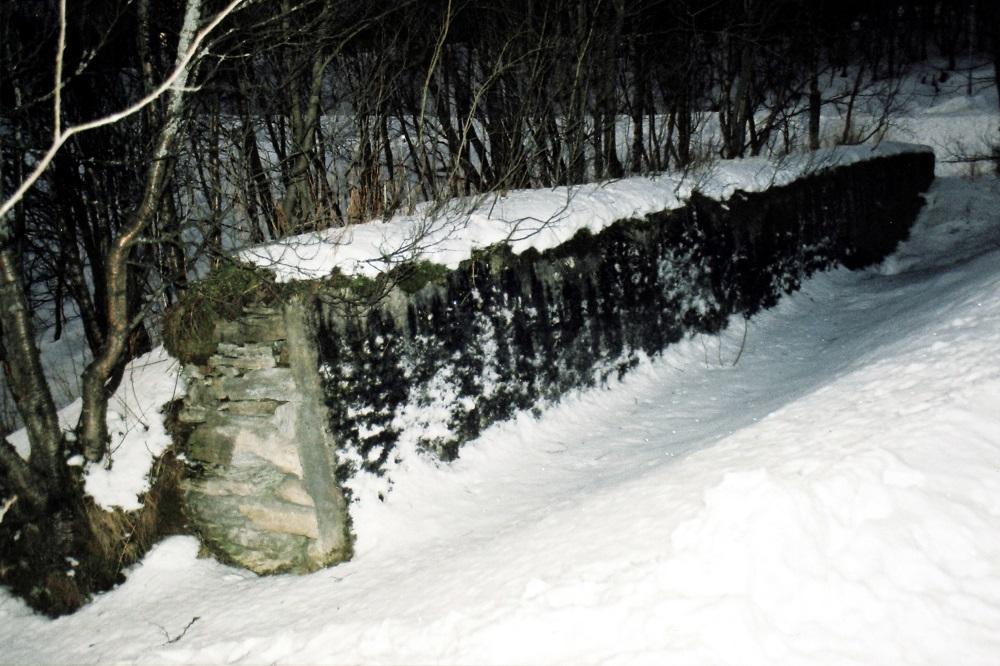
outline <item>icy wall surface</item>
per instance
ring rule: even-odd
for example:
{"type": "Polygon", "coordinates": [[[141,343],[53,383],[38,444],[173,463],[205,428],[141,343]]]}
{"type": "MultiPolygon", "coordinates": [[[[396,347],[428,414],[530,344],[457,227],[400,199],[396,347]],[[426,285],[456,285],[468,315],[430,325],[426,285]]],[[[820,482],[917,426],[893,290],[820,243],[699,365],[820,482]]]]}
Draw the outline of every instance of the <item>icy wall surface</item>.
{"type": "Polygon", "coordinates": [[[215,354],[186,370],[189,392],[179,418],[191,429],[186,452],[192,468],[185,487],[188,513],[204,544],[218,556],[259,572],[308,571],[350,556],[350,538],[344,482],[360,473],[382,474],[397,452],[423,450],[448,460],[486,427],[519,411],[540,409],[572,388],[595,385],[629,370],[643,354],[653,355],[690,332],[719,331],[733,315],[750,314],[774,304],[812,272],[840,264],[856,269],[884,258],[907,234],[935,172],[932,152],[915,147],[824,170],[760,192],[729,192],[724,202],[693,193],[686,205],[611,224],[595,235],[585,229],[566,242],[541,252],[532,248],[517,254],[504,244],[481,250],[452,270],[427,271],[425,277],[393,288],[373,306],[346,297],[343,283],[332,282],[274,306],[248,308],[237,321],[218,321],[214,331],[215,354]]]}

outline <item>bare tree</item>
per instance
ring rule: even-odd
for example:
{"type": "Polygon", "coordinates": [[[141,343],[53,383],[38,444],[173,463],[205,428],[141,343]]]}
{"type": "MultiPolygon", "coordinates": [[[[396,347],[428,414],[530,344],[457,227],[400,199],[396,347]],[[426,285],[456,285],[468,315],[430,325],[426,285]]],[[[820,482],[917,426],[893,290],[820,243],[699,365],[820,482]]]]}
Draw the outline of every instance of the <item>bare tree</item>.
{"type": "Polygon", "coordinates": [[[182,130],[184,105],[194,64],[208,35],[244,0],[233,0],[202,25],[202,0],[188,0],[178,41],[174,68],[161,83],[124,109],[66,127],[63,121],[64,59],[67,29],[66,0],[58,1],[58,33],[52,91],[52,126],[50,143],[14,191],[0,202],[0,308],[5,314],[0,326],[0,347],[6,379],[27,432],[32,451],[25,462],[6,440],[0,441],[0,486],[10,504],[3,520],[3,579],[38,607],[51,613],[72,610],[93,591],[113,583],[121,563],[101,557],[100,544],[109,537],[106,525],[89,514],[80,476],[66,463],[71,454],[81,451],[89,460],[99,460],[107,451],[108,439],[106,419],[109,381],[126,350],[130,334],[141,321],[130,315],[129,257],[151,225],[170,174],[171,154],[182,130]],[[98,353],[83,373],[83,408],[75,431],[63,433],[49,386],[43,371],[25,284],[14,242],[15,222],[11,214],[74,136],[125,120],[160,100],[165,100],[161,124],[145,178],[141,201],[131,214],[125,227],[113,238],[103,277],[105,284],[104,339],[98,353]],[[67,558],[80,564],[67,575],[67,558]]]}

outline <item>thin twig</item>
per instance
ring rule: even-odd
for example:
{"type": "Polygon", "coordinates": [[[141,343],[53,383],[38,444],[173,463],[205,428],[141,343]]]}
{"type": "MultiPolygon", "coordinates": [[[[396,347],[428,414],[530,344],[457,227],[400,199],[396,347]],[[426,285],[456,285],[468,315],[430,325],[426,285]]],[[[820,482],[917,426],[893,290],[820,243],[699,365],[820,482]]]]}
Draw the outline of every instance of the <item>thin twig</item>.
{"type": "Polygon", "coordinates": [[[737,355],[732,364],[732,367],[735,367],[738,363],[742,355],[744,350],[747,337],[748,327],[748,318],[744,317],[744,328],[740,347],[737,355]]]}
{"type": "Polygon", "coordinates": [[[199,620],[201,616],[194,616],[176,637],[171,637],[169,633],[164,627],[158,624],[155,624],[167,638],[167,641],[162,644],[164,646],[176,643],[182,639],[193,624],[199,620]]]}
{"type": "MultiPolygon", "coordinates": [[[[142,110],[172,88],[177,81],[187,74],[188,69],[208,35],[240,4],[246,0],[232,0],[225,8],[195,34],[190,46],[179,58],[174,70],[156,89],[124,109],[94,120],[78,124],[61,132],[61,123],[55,123],[55,133],[51,144],[29,175],[8,198],[0,203],[0,221],[17,204],[47,169],[57,153],[66,142],[76,134],[115,123],[142,110]]],[[[57,62],[65,45],[60,42],[57,62]]],[[[8,231],[0,226],[0,238],[8,231]]],[[[61,31],[65,29],[65,19],[62,15],[61,31]]],[[[56,103],[59,104],[59,95],[56,95],[56,103]]],[[[184,85],[183,90],[189,89],[184,85]]]]}

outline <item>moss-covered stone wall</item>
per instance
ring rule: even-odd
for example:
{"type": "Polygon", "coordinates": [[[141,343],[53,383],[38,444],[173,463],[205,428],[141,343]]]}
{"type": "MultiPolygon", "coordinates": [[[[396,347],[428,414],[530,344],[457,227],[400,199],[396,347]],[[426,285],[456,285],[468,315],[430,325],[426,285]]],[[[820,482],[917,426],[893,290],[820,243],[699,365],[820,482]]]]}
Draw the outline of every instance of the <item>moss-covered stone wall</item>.
{"type": "Polygon", "coordinates": [[[504,246],[481,252],[454,271],[410,294],[394,293],[376,308],[359,310],[320,297],[316,299],[320,367],[333,436],[339,448],[340,474],[347,477],[359,468],[380,473],[400,442],[407,440],[447,460],[458,455],[460,447],[489,425],[524,409],[536,409],[574,387],[592,386],[632,368],[641,353],[654,355],[689,332],[717,332],[735,312],[749,315],[772,305],[814,271],[840,264],[856,269],[882,259],[906,236],[933,175],[933,155],[916,151],[827,170],[760,193],[739,193],[722,203],[695,194],[684,208],[617,222],[595,236],[584,232],[553,250],[514,255],[504,246]]]}
{"type": "MultiPolygon", "coordinates": [[[[401,447],[416,447],[448,460],[486,427],[521,410],[536,410],[574,388],[597,385],[634,367],[642,354],[654,355],[689,333],[719,331],[733,314],[751,315],[797,288],[810,273],[837,265],[859,268],[881,260],[906,236],[933,176],[934,160],[930,151],[916,150],[823,171],[759,193],[739,192],[723,203],[695,194],[684,208],[619,221],[594,236],[585,232],[552,250],[515,255],[505,246],[481,251],[452,272],[428,265],[401,268],[384,281],[336,279],[288,288],[272,284],[238,291],[264,293],[266,301],[233,304],[195,341],[184,333],[207,328],[200,316],[198,328],[186,324],[180,307],[173,348],[187,361],[190,390],[183,413],[193,429],[187,445],[189,515],[210,551],[260,572],[309,570],[349,555],[350,539],[343,481],[362,470],[381,475],[401,447]]],[[[261,279],[240,274],[250,286],[261,279]]]]}

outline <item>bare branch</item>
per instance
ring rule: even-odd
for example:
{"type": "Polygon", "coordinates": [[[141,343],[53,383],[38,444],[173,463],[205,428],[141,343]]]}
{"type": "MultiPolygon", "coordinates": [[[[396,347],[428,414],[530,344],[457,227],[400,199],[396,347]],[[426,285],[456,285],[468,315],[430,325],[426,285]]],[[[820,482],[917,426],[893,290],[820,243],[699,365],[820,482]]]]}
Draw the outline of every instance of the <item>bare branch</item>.
{"type": "Polygon", "coordinates": [[[66,0],[59,0],[59,33],[55,66],[55,78],[53,95],[54,99],[53,120],[53,141],[57,141],[61,133],[61,101],[62,77],[66,37],[66,0]]]}
{"type": "MultiPolygon", "coordinates": [[[[174,86],[179,79],[186,79],[188,70],[205,39],[219,24],[241,4],[248,0],[230,0],[229,4],[208,23],[197,32],[189,47],[184,51],[170,75],[157,87],[148,94],[123,110],[60,131],[58,107],[60,96],[58,83],[55,90],[56,122],[52,143],[31,172],[11,196],[0,204],[0,242],[4,241],[9,234],[9,227],[3,221],[10,210],[17,204],[44,173],[58,152],[67,141],[77,134],[116,123],[142,110],[155,101],[174,86]]],[[[61,63],[63,47],[65,39],[65,0],[61,0],[60,31],[60,41],[57,59],[57,77],[61,77],[61,63]]]]}

